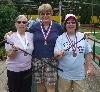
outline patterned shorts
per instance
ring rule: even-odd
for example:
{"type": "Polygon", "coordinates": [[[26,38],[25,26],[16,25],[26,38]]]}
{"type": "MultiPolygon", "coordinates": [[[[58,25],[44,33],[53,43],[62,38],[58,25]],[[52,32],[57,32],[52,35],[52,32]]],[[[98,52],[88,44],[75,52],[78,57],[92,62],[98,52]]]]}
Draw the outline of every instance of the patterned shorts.
{"type": "Polygon", "coordinates": [[[38,83],[43,83],[43,82],[48,85],[55,85],[57,78],[57,69],[54,68],[50,65],[46,63],[48,62],[53,65],[57,67],[58,66],[57,61],[52,58],[51,59],[49,58],[44,58],[40,59],[34,58],[33,61],[33,71],[35,71],[34,76],[35,74],[35,81],[38,83]]]}

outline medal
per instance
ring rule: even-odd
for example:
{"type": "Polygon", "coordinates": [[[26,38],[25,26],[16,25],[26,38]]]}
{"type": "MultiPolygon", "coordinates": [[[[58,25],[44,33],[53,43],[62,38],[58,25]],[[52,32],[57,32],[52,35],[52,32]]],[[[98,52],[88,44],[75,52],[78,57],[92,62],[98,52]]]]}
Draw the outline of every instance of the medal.
{"type": "Polygon", "coordinates": [[[50,33],[52,24],[52,22],[51,20],[50,26],[49,26],[46,34],[44,31],[43,26],[41,22],[40,21],[41,25],[41,30],[43,35],[44,41],[44,45],[47,45],[47,39],[50,33]]]}
{"type": "Polygon", "coordinates": [[[73,57],[76,57],[77,55],[76,48],[77,50],[77,36],[75,34],[75,44],[73,45],[67,33],[66,36],[69,43],[70,47],[72,47],[72,51],[73,57]],[[76,46],[75,47],[75,45],[76,45],[76,46]]]}
{"type": "Polygon", "coordinates": [[[74,50],[73,52],[73,57],[76,57],[77,55],[77,54],[74,50]]]}
{"type": "Polygon", "coordinates": [[[47,45],[47,41],[46,42],[45,40],[44,45],[47,45]]]}
{"type": "MultiPolygon", "coordinates": [[[[25,51],[26,49],[27,51],[29,44],[27,34],[26,32],[25,35],[25,42],[17,31],[17,35],[25,51]]],[[[27,56],[29,54],[25,53],[24,52],[24,56],[27,56]]]]}

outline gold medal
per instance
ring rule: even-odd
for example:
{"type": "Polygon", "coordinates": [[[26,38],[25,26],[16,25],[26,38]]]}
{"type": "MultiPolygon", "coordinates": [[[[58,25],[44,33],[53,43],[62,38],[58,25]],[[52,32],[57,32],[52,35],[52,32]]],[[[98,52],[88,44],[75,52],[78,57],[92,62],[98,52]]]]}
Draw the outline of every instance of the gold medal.
{"type": "Polygon", "coordinates": [[[45,41],[44,40],[44,45],[47,45],[47,40],[49,35],[51,31],[52,23],[52,21],[51,21],[49,26],[47,30],[47,31],[46,33],[43,25],[40,21],[41,26],[41,30],[43,35],[43,37],[45,41]]]}
{"type": "Polygon", "coordinates": [[[76,34],[75,35],[75,41],[72,41],[74,42],[73,44],[70,38],[69,37],[67,33],[66,36],[69,43],[70,47],[72,47],[72,51],[73,57],[76,57],[77,55],[77,50],[76,52],[77,48],[77,44],[78,40],[76,34]],[[75,47],[75,45],[76,45],[76,46],[75,47]]]}

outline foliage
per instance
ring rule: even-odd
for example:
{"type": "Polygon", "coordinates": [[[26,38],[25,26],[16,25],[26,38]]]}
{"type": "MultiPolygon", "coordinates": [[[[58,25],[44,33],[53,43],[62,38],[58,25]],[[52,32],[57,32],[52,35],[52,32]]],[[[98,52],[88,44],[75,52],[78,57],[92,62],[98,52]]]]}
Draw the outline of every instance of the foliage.
{"type": "Polygon", "coordinates": [[[4,48],[0,48],[0,61],[3,60],[7,59],[6,58],[6,52],[4,48]]]}
{"type": "Polygon", "coordinates": [[[15,30],[14,21],[16,17],[16,15],[17,17],[19,13],[17,12],[16,7],[15,7],[11,5],[2,5],[4,4],[0,5],[0,39],[3,39],[4,34],[10,31],[14,31],[15,30]]]}
{"type": "Polygon", "coordinates": [[[100,0],[94,0],[96,1],[92,0],[10,0],[12,1],[12,5],[13,3],[17,8],[17,10],[23,14],[32,15],[30,14],[35,15],[37,15],[37,10],[40,4],[41,5],[43,3],[47,3],[51,4],[52,8],[53,6],[54,15],[58,15],[59,13],[59,1],[62,1],[61,9],[62,23],[64,20],[64,16],[69,13],[70,13],[70,10],[72,10],[72,14],[73,13],[77,16],[81,16],[79,20],[81,24],[90,24],[91,16],[97,16],[99,19],[100,5],[100,0]]]}
{"type": "Polygon", "coordinates": [[[62,8],[62,14],[66,14],[64,16],[71,11],[69,10],[72,10],[71,14],[72,13],[73,13],[77,16],[81,16],[80,20],[79,20],[81,24],[89,24],[91,19],[91,16],[98,16],[99,18],[100,14],[99,11],[100,13],[100,0],[94,0],[96,1],[92,0],[60,0],[63,2],[62,5],[63,3],[62,8]]]}

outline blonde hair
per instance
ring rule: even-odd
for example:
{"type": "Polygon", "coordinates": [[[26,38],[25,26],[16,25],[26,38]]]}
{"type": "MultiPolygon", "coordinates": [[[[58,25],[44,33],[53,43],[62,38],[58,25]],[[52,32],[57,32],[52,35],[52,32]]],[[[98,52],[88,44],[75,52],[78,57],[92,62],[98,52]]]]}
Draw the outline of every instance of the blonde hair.
{"type": "Polygon", "coordinates": [[[47,3],[48,4],[41,4],[43,5],[39,6],[38,11],[39,16],[41,12],[46,11],[51,12],[52,15],[53,13],[53,11],[51,5],[47,3]]]}
{"type": "Polygon", "coordinates": [[[18,15],[20,16],[16,17],[15,22],[19,19],[23,17],[27,20],[25,21],[28,21],[26,16],[24,15],[18,15]]]}

